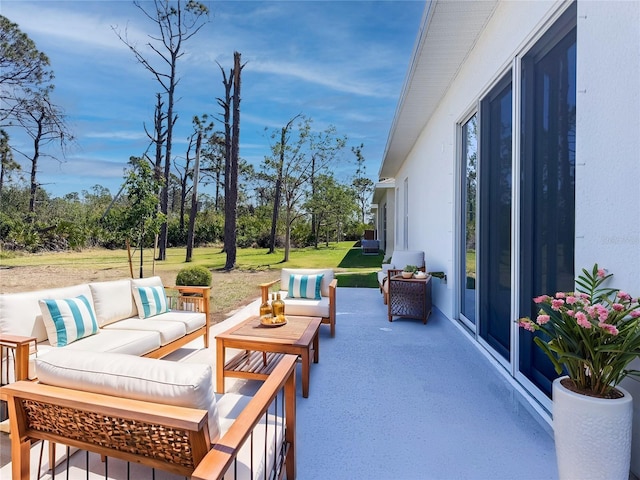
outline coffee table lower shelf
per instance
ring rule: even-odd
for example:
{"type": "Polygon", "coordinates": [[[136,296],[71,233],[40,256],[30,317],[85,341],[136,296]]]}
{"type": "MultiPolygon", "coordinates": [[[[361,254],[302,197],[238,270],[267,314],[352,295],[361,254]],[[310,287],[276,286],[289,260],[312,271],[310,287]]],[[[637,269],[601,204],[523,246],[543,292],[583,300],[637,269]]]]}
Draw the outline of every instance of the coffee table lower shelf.
{"type": "Polygon", "coordinates": [[[267,378],[281,359],[285,356],[283,353],[252,351],[244,351],[235,356],[225,364],[224,371],[225,377],[231,377],[249,379],[256,379],[261,380],[267,378]]]}

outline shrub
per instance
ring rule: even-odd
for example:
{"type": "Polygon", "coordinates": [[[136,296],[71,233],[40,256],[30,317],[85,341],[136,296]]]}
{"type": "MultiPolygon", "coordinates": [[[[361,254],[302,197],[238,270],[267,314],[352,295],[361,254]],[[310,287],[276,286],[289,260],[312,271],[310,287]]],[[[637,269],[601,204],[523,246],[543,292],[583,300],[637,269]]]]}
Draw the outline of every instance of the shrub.
{"type": "Polygon", "coordinates": [[[212,277],[211,273],[205,266],[190,266],[182,269],[178,272],[176,279],[176,285],[181,286],[211,286],[212,277]]]}

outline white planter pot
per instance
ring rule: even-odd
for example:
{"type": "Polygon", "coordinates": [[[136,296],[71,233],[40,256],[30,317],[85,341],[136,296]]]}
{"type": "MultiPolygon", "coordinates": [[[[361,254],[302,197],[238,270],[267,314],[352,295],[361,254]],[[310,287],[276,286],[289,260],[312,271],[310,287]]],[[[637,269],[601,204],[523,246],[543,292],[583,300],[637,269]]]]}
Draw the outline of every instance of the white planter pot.
{"type": "Polygon", "coordinates": [[[625,395],[619,399],[601,399],[578,394],[564,387],[560,382],[565,376],[553,381],[553,425],[559,476],[560,480],[585,480],[589,479],[628,480],[630,467],[633,407],[632,397],[624,388],[615,387],[625,395]]]}

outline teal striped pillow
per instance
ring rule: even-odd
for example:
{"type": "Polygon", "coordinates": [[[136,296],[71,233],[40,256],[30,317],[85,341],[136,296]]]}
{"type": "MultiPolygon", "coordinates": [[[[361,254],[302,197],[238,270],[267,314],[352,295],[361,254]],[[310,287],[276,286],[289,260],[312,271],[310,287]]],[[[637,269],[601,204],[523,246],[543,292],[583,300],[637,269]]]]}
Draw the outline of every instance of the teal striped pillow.
{"type": "Polygon", "coordinates": [[[133,286],[133,292],[135,301],[138,311],[139,318],[146,318],[169,312],[169,308],[164,286],[133,286]]]}
{"type": "Polygon", "coordinates": [[[302,275],[298,274],[294,274],[289,277],[288,297],[312,299],[321,300],[321,289],[320,291],[321,284],[324,274],[302,275]]]}
{"type": "Polygon", "coordinates": [[[84,294],[77,297],[66,299],[47,299],[39,300],[39,303],[48,337],[49,341],[52,346],[59,347],[65,346],[81,338],[96,334],[99,330],[94,310],[92,304],[84,294]]]}

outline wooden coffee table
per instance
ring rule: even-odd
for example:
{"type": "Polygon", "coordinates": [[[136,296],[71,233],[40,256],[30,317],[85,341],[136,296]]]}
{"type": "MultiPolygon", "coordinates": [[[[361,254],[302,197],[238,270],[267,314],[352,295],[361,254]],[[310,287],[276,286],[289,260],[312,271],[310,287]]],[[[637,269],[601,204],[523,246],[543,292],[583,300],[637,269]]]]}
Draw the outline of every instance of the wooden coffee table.
{"type": "Polygon", "coordinates": [[[258,316],[253,316],[228,330],[216,336],[216,373],[217,393],[225,393],[225,377],[265,380],[285,353],[299,355],[302,361],[302,389],[303,397],[307,398],[309,389],[309,375],[311,359],[311,353],[313,349],[313,363],[319,363],[319,342],[318,333],[322,318],[316,317],[305,317],[287,316],[287,324],[275,327],[268,327],[261,324],[258,316]],[[225,363],[225,348],[234,348],[245,350],[225,363]]]}

